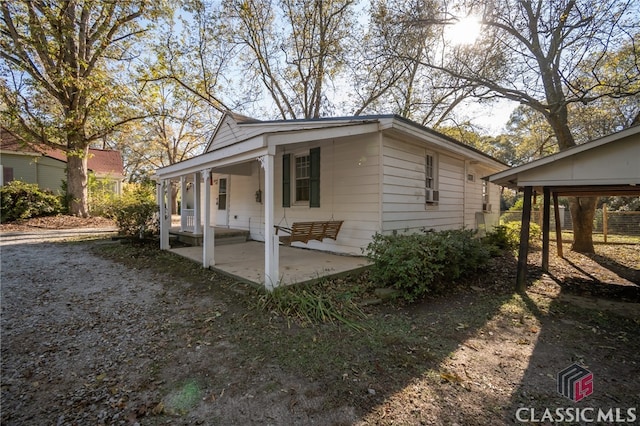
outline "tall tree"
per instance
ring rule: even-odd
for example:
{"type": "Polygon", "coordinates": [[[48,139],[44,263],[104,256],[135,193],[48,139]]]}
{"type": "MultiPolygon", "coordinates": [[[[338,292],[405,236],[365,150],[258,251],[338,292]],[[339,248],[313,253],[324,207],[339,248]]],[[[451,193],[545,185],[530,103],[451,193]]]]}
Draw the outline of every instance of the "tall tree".
{"type": "MultiPolygon", "coordinates": [[[[125,167],[131,181],[143,181],[149,179],[155,169],[177,163],[202,153],[205,143],[213,131],[216,117],[210,116],[217,111],[200,97],[173,81],[164,79],[159,81],[145,84],[139,91],[138,104],[144,119],[137,121],[119,137],[114,139],[115,147],[127,154],[125,167]]],[[[177,213],[177,199],[178,185],[172,187],[173,213],[177,213]]]]}
{"type": "Polygon", "coordinates": [[[136,118],[131,116],[118,117],[114,112],[119,101],[127,96],[125,87],[115,79],[122,62],[132,58],[134,41],[143,33],[142,18],[151,19],[162,4],[153,10],[145,0],[66,0],[62,1],[44,0],[13,0],[0,2],[2,17],[0,32],[0,65],[8,78],[3,79],[1,94],[8,108],[2,111],[3,117],[27,142],[40,143],[64,150],[67,154],[67,183],[70,213],[82,216],[89,215],[87,200],[87,157],[90,143],[104,137],[120,125],[136,118]]]}
{"type": "MultiPolygon", "coordinates": [[[[463,51],[451,52],[445,62],[427,61],[426,65],[445,72],[456,78],[487,88],[495,96],[513,100],[542,114],[550,126],[559,149],[564,150],[574,146],[576,142],[570,119],[571,106],[578,103],[589,104],[605,97],[618,98],[638,95],[640,91],[637,83],[640,79],[640,50],[634,42],[638,33],[638,3],[628,0],[611,0],[596,2],[589,0],[527,0],[477,1],[459,1],[466,13],[476,13],[482,16],[483,34],[474,45],[466,47],[466,51],[484,52],[484,60],[468,61],[463,51]],[[613,76],[610,72],[613,51],[624,45],[631,46],[625,59],[626,74],[613,76]],[[486,64],[502,64],[493,74],[485,73],[486,64]]],[[[571,200],[570,206],[574,227],[573,251],[593,252],[592,223],[597,200],[593,198],[579,197],[571,200]]]]}
{"type": "Polygon", "coordinates": [[[356,0],[225,0],[223,4],[223,11],[227,19],[225,26],[230,34],[232,43],[239,48],[246,72],[260,82],[271,100],[280,118],[287,119],[320,117],[330,111],[333,105],[328,94],[343,66],[346,40],[354,24],[352,10],[356,0]]]}
{"type": "Polygon", "coordinates": [[[443,32],[440,3],[434,0],[380,0],[371,2],[370,19],[367,31],[361,41],[355,45],[356,58],[351,60],[352,76],[348,77],[353,84],[355,96],[355,114],[392,111],[402,116],[433,127],[438,127],[451,116],[455,108],[477,91],[477,86],[455,78],[434,68],[427,67],[422,63],[433,57],[443,53],[442,44],[449,42],[443,39],[443,32]],[[417,27],[416,22],[422,23],[417,27]]]}

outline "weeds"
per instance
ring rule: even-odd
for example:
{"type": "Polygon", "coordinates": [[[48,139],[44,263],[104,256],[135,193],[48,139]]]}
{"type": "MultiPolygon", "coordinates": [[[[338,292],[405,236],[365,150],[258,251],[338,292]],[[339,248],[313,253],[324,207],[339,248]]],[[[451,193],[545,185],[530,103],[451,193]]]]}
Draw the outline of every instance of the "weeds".
{"type": "Polygon", "coordinates": [[[322,288],[291,287],[280,287],[264,294],[258,299],[258,307],[263,310],[277,313],[289,319],[298,320],[302,325],[320,323],[342,324],[356,331],[365,331],[364,327],[358,323],[358,320],[366,318],[365,313],[349,298],[340,298],[333,294],[325,294],[322,288]]]}

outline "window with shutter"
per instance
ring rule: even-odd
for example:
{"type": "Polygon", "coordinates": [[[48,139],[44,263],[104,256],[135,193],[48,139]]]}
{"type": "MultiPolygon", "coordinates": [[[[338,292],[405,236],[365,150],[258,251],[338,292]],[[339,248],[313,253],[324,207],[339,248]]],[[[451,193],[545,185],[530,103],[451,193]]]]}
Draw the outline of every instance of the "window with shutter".
{"type": "Polygon", "coordinates": [[[295,154],[287,154],[283,155],[283,182],[282,186],[283,194],[283,207],[291,207],[291,197],[296,205],[303,205],[307,204],[311,207],[320,207],[320,148],[314,148],[305,153],[295,154]]]}

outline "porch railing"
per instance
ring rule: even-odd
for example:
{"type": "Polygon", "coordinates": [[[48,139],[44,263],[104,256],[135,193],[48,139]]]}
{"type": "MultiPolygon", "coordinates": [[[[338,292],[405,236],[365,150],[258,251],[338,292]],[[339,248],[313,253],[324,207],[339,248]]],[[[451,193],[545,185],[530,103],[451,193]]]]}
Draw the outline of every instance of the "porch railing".
{"type": "Polygon", "coordinates": [[[182,209],[181,222],[181,226],[183,231],[190,232],[194,232],[195,226],[195,213],[194,209],[182,209]]]}

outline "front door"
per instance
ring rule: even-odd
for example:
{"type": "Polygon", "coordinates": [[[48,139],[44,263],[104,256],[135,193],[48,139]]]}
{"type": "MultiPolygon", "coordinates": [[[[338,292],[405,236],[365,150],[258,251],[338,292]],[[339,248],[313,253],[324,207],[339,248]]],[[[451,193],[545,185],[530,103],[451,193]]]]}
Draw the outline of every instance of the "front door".
{"type": "Polygon", "coordinates": [[[228,226],[228,217],[229,195],[229,182],[228,177],[221,177],[218,179],[217,188],[216,211],[216,226],[228,226]]]}

